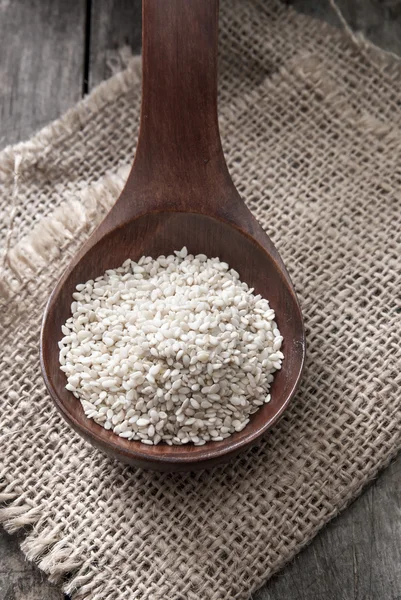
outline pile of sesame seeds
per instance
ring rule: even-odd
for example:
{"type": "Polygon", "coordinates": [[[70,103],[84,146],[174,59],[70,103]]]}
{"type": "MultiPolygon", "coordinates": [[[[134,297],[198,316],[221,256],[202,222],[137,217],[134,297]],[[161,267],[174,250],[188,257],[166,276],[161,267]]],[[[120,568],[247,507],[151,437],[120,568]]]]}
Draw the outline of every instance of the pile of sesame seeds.
{"type": "Polygon", "coordinates": [[[277,327],[274,313],[267,300],[254,293],[225,262],[201,254],[189,255],[185,247],[171,256],[143,257],[137,262],[127,259],[120,268],[106,271],[104,275],[76,286],[71,307],[72,315],[62,327],[63,338],[59,343],[61,368],[67,376],[67,388],[80,400],[87,417],[123,438],[152,445],[164,442],[170,445],[191,443],[201,445],[209,441],[220,441],[246,426],[252,414],[270,400],[269,390],[275,371],[281,368],[283,356],[281,349],[283,339],[277,327]]]}

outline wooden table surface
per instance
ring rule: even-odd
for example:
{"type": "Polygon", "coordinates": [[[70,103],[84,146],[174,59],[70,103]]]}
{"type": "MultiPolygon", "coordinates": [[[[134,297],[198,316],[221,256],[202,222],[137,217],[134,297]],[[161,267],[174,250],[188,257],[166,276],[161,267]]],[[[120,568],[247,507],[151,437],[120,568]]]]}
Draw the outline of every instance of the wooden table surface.
{"type": "MultiPolygon", "coordinates": [[[[115,62],[119,48],[129,44],[134,54],[140,50],[140,0],[40,0],[0,0],[0,148],[29,136],[70,107],[97,84],[110,75],[110,64],[115,62]]],[[[401,600],[401,456],[365,492],[351,507],[327,526],[306,549],[254,596],[252,600],[401,600]]],[[[18,547],[18,536],[10,536],[0,529],[0,600],[62,600],[63,594],[59,589],[49,585],[43,575],[24,558],[18,547]]],[[[401,0],[337,0],[352,28],[361,30],[377,44],[401,55],[401,0]]],[[[329,6],[328,0],[292,0],[296,8],[337,24],[336,18],[329,6]]]]}

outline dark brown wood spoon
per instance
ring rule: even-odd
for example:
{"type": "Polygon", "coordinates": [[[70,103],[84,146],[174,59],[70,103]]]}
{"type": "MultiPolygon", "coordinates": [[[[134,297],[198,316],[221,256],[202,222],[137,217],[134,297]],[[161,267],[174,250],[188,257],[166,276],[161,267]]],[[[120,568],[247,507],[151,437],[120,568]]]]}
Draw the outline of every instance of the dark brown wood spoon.
{"type": "Polygon", "coordinates": [[[143,79],[140,130],[134,164],[123,192],[107,216],[84,245],[60,279],[47,304],[41,334],[41,365],[46,385],[55,404],[70,425],[85,438],[108,455],[133,465],[156,470],[194,470],[225,461],[254,442],[283,414],[299,383],[305,356],[305,340],[302,315],[291,280],[275,247],[241,199],[229,175],[220,141],[217,114],[217,68],[218,0],[143,0],[143,79]],[[275,311],[277,322],[284,339],[283,350],[285,357],[281,371],[276,374],[272,387],[272,401],[255,413],[246,428],[220,442],[210,442],[203,446],[170,446],[163,444],[151,446],[123,439],[86,418],[80,403],[65,387],[66,377],[59,367],[58,342],[62,337],[61,326],[70,315],[70,307],[75,286],[120,265],[129,257],[135,260],[145,254],[155,257],[180,249],[185,245],[192,254],[201,253],[224,260],[239,272],[242,279],[268,300],[275,311]]]}

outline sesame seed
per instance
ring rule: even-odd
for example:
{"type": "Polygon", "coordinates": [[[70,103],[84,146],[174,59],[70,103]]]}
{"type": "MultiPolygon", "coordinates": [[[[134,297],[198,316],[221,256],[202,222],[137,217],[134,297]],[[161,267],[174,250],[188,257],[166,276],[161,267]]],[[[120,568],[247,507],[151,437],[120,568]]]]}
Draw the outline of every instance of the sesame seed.
{"type": "Polygon", "coordinates": [[[275,372],[281,368],[284,357],[282,350],[283,340],[268,301],[252,291],[236,271],[217,258],[189,254],[185,247],[171,255],[157,258],[143,257],[137,262],[127,259],[120,268],[108,270],[94,281],[78,284],[72,298],[71,315],[61,327],[59,348],[60,365],[67,378],[66,387],[81,403],[87,417],[124,439],[136,440],[149,445],[162,443],[203,445],[207,442],[221,441],[236,431],[242,431],[259,407],[271,401],[270,388],[275,372]]]}

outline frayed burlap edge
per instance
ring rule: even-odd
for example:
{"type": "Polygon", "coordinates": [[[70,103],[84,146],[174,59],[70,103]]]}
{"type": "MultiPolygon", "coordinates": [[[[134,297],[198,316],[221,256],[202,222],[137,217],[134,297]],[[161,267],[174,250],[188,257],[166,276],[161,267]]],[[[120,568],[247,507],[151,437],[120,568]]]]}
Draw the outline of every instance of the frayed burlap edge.
{"type": "Polygon", "coordinates": [[[129,167],[122,167],[115,173],[108,173],[97,182],[74,194],[66,194],[66,198],[62,205],[55,209],[52,214],[42,219],[29,234],[25,236],[12,247],[6,249],[3,268],[0,268],[0,301],[9,299],[11,294],[18,292],[25,281],[39,274],[41,269],[46,267],[57,256],[68,240],[72,240],[83,231],[89,231],[107,212],[113,205],[122,189],[129,172],[129,167]]]}

